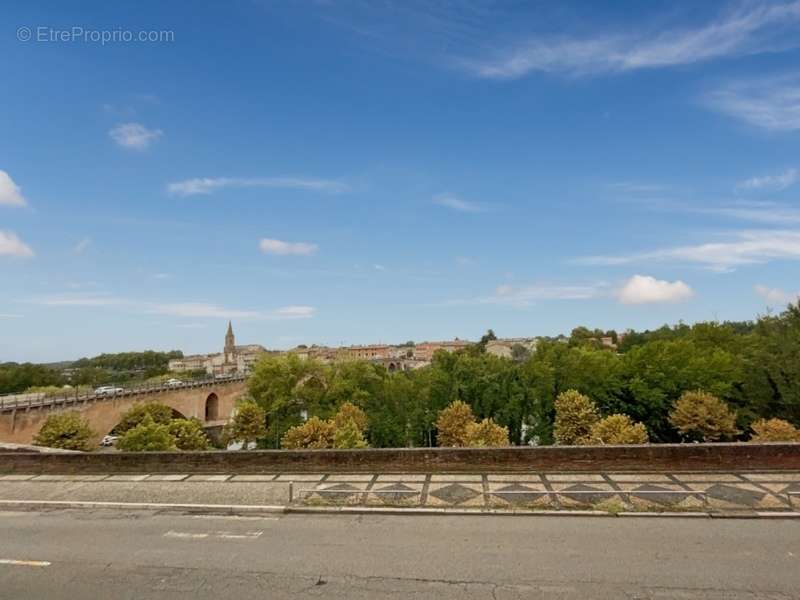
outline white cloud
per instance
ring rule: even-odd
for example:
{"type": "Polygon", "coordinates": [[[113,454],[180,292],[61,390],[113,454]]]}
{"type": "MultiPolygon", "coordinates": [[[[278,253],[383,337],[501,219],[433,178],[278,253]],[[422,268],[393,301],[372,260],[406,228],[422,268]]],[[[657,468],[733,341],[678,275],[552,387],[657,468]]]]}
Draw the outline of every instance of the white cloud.
{"type": "Polygon", "coordinates": [[[694,212],[720,216],[753,222],[786,225],[793,223],[800,223],[800,209],[770,202],[741,202],[732,205],[716,207],[691,209],[694,212]]]}
{"type": "Polygon", "coordinates": [[[20,258],[29,258],[34,256],[34,253],[30,246],[21,241],[14,232],[0,230],[0,256],[8,256],[20,258]]]}
{"type": "Polygon", "coordinates": [[[106,293],[98,292],[99,293],[81,294],[59,294],[40,297],[34,299],[33,303],[46,306],[92,307],[123,305],[128,303],[128,301],[106,293]]]}
{"type": "Polygon", "coordinates": [[[124,123],[116,126],[109,131],[109,136],[119,145],[125,148],[137,150],[144,150],[160,138],[163,134],[162,130],[158,129],[148,129],[144,125],[137,123],[124,123]]]}
{"type": "Polygon", "coordinates": [[[754,177],[743,181],[736,185],[738,189],[753,190],[762,190],[781,191],[789,187],[800,180],[800,171],[795,168],[790,168],[779,174],[754,177]]]}
{"type": "Polygon", "coordinates": [[[693,296],[693,292],[689,286],[682,281],[678,280],[673,282],[658,280],[650,276],[634,275],[618,290],[618,299],[625,304],[636,304],[683,301],[693,296]]]}
{"type": "Polygon", "coordinates": [[[515,79],[532,72],[561,72],[576,75],[615,73],[641,69],[690,64],[721,58],[788,49],[800,45],[792,30],[800,20],[800,2],[794,1],[782,4],[749,4],[744,8],[730,13],[714,22],[698,28],[668,29],[657,31],[636,27],[636,33],[603,34],[592,37],[577,38],[546,36],[529,39],[512,47],[507,47],[489,57],[456,59],[455,64],[474,76],[493,79],[515,79]]]}
{"type": "Polygon", "coordinates": [[[482,212],[486,209],[480,204],[462,199],[454,194],[446,193],[436,194],[433,199],[436,204],[462,212],[482,212]]]}
{"type": "Polygon", "coordinates": [[[73,248],[73,252],[79,255],[84,253],[90,246],[92,242],[90,238],[86,237],[78,242],[73,248]]]}
{"type": "Polygon", "coordinates": [[[777,77],[747,80],[727,85],[706,95],[704,102],[709,107],[754,126],[771,131],[794,131],[800,129],[800,73],[777,77]]]}
{"type": "Polygon", "coordinates": [[[297,305],[299,306],[289,306],[278,309],[273,312],[274,318],[293,319],[311,318],[315,313],[315,307],[307,306],[297,305]]]}
{"type": "Polygon", "coordinates": [[[374,264],[373,267],[375,270],[382,271],[386,270],[386,268],[384,265],[378,264],[374,264]]]}
{"type": "Polygon", "coordinates": [[[0,313],[0,318],[7,319],[14,319],[23,318],[23,315],[19,314],[4,313],[0,313]]]}
{"type": "Polygon", "coordinates": [[[259,243],[259,247],[262,252],[266,254],[285,255],[301,255],[305,256],[313,254],[319,249],[316,244],[304,242],[288,242],[276,239],[262,238],[259,243]]]}
{"type": "Polygon", "coordinates": [[[251,318],[258,318],[262,315],[258,311],[231,309],[214,304],[204,303],[189,302],[187,303],[177,303],[155,304],[151,305],[146,311],[151,313],[182,317],[191,318],[216,318],[227,319],[240,318],[244,319],[251,318]]]}
{"type": "Polygon", "coordinates": [[[754,287],[755,292],[765,300],[775,304],[788,304],[797,301],[800,296],[800,292],[794,293],[790,293],[778,288],[772,288],[759,284],[754,287]]]}
{"type": "Polygon", "coordinates": [[[728,271],[738,266],[763,263],[778,259],[795,260],[800,259],[800,231],[784,230],[754,230],[734,233],[732,240],[694,245],[665,248],[653,251],[627,255],[605,256],[601,255],[580,258],[573,261],[578,264],[614,266],[651,261],[685,263],[695,263],[717,271],[728,271]]]}
{"type": "Polygon", "coordinates": [[[34,304],[55,307],[115,307],[138,314],[154,314],[193,319],[209,318],[224,319],[284,320],[310,318],[314,316],[315,308],[310,306],[292,305],[271,310],[255,310],[231,308],[213,303],[199,302],[162,302],[144,301],[119,297],[103,292],[86,294],[68,293],[37,297],[30,301],[34,304]]]}
{"type": "Polygon", "coordinates": [[[27,202],[21,192],[21,188],[17,186],[8,173],[4,170],[0,170],[0,206],[26,206],[27,202]]]}
{"type": "Polygon", "coordinates": [[[312,178],[290,177],[230,178],[226,177],[218,178],[195,178],[182,181],[169,183],[166,190],[171,194],[181,196],[204,195],[211,194],[219,190],[227,188],[262,188],[301,189],[334,193],[347,191],[349,187],[345,184],[338,181],[312,178]]]}
{"type": "Polygon", "coordinates": [[[463,300],[453,300],[445,302],[441,305],[447,306],[471,304],[491,304],[509,306],[517,308],[523,308],[528,307],[538,301],[559,300],[586,300],[601,297],[607,293],[607,284],[603,283],[580,285],[539,284],[520,286],[515,286],[504,284],[497,287],[491,296],[481,297],[463,300]]]}

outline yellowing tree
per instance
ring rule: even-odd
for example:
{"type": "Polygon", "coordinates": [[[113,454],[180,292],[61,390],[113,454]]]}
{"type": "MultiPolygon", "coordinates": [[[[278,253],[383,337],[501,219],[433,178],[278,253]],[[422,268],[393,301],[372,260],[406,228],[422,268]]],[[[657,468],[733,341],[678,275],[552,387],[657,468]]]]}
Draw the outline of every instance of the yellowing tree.
{"type": "Polygon", "coordinates": [[[768,420],[762,419],[755,422],[751,425],[754,434],[749,441],[756,443],[769,442],[800,442],[800,431],[793,425],[787,421],[777,418],[773,418],[768,420]]]}
{"type": "Polygon", "coordinates": [[[495,423],[490,417],[477,423],[470,423],[467,428],[466,445],[470,447],[500,447],[510,445],[508,429],[495,423]]]}
{"type": "Polygon", "coordinates": [[[368,424],[368,419],[366,414],[362,409],[350,402],[344,402],[339,408],[337,413],[333,418],[334,423],[337,428],[341,428],[347,425],[349,421],[353,421],[360,432],[366,431],[368,424]]]}
{"type": "Polygon", "coordinates": [[[614,445],[625,444],[643,444],[648,443],[649,439],[646,427],[641,423],[634,423],[629,416],[622,414],[614,414],[600,420],[592,427],[591,434],[591,443],[598,444],[614,445]]]}
{"type": "Polygon", "coordinates": [[[323,420],[318,417],[311,417],[303,424],[290,428],[284,435],[281,440],[281,447],[288,449],[321,449],[333,447],[334,439],[336,428],[332,420],[323,420]]]}
{"type": "Polygon", "coordinates": [[[68,412],[59,414],[53,414],[48,417],[40,430],[34,438],[34,445],[71,450],[89,451],[93,448],[92,439],[95,435],[87,420],[77,412],[68,412]]]}
{"type": "Polygon", "coordinates": [[[562,445],[570,445],[591,443],[592,429],[599,420],[599,413],[594,403],[591,399],[575,390],[569,390],[562,393],[556,398],[555,405],[556,413],[554,427],[554,437],[557,444],[562,445]]]}
{"type": "Polygon", "coordinates": [[[738,431],[735,426],[736,414],[730,410],[726,403],[712,394],[699,390],[684,392],[676,402],[669,418],[671,424],[683,435],[691,439],[711,442],[736,435],[738,431]]]}
{"type": "Polygon", "coordinates": [[[437,445],[443,447],[447,446],[458,447],[468,446],[469,430],[470,426],[475,424],[475,420],[474,415],[470,406],[463,402],[458,400],[453,402],[439,413],[436,423],[437,431],[437,445]]]}

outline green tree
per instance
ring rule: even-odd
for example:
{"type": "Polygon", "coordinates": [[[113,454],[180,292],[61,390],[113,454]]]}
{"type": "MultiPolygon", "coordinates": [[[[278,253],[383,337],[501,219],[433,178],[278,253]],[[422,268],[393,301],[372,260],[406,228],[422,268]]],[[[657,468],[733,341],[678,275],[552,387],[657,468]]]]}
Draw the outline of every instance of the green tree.
{"type": "Polygon", "coordinates": [[[344,422],[339,421],[336,425],[336,428],[333,439],[333,447],[337,449],[351,449],[366,448],[368,445],[359,426],[354,419],[350,418],[344,422]]]}
{"type": "Polygon", "coordinates": [[[557,445],[569,445],[590,443],[591,439],[592,429],[599,420],[599,414],[593,400],[574,390],[560,393],[555,402],[555,417],[554,434],[557,445]]]}
{"type": "Polygon", "coordinates": [[[246,399],[237,403],[235,412],[230,420],[225,426],[223,430],[223,439],[227,442],[235,442],[242,443],[244,451],[249,449],[250,444],[255,442],[266,434],[266,428],[265,424],[266,416],[264,411],[254,400],[246,399]]]}
{"type": "Polygon", "coordinates": [[[632,444],[646,444],[649,440],[647,431],[645,427],[642,423],[634,423],[627,415],[619,414],[615,414],[604,418],[597,422],[591,429],[590,443],[594,444],[609,445],[632,444]]]}
{"type": "Polygon", "coordinates": [[[134,428],[144,421],[148,416],[154,423],[166,425],[173,419],[173,410],[168,406],[157,401],[148,401],[148,402],[136,404],[122,415],[120,422],[114,429],[115,433],[121,435],[134,428]]]}
{"type": "Polygon", "coordinates": [[[676,403],[673,410],[670,414],[670,421],[683,436],[693,440],[700,440],[706,442],[712,442],[731,437],[737,434],[735,413],[728,408],[727,404],[712,394],[698,390],[684,392],[676,403]]]}
{"type": "Polygon", "coordinates": [[[169,432],[175,439],[175,444],[178,449],[184,451],[208,450],[209,446],[209,441],[203,429],[202,423],[196,418],[188,419],[174,419],[169,422],[168,427],[169,432]]]}
{"type": "Polygon", "coordinates": [[[135,452],[170,451],[176,450],[175,438],[171,435],[168,424],[156,422],[149,413],[145,415],[139,424],[128,430],[120,436],[116,444],[117,448],[124,451],[135,452]]]}
{"type": "Polygon", "coordinates": [[[64,449],[86,451],[92,450],[94,446],[92,442],[96,435],[85,418],[79,412],[65,412],[65,413],[50,414],[34,439],[34,445],[64,449]]]}

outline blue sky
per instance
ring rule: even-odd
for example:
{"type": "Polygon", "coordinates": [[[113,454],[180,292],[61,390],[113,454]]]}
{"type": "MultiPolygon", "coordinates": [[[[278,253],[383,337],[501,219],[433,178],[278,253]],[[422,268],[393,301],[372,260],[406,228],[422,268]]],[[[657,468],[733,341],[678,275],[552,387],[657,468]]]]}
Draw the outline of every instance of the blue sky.
{"type": "Polygon", "coordinates": [[[0,360],[49,361],[115,351],[151,348],[204,352],[220,348],[228,318],[233,320],[239,342],[285,349],[299,343],[334,344],[479,337],[490,326],[502,337],[566,333],[576,325],[622,329],[710,319],[745,319],[785,305],[800,291],[800,2],[278,2],[15,3],[5,7],[0,34],[3,85],[0,115],[0,360]],[[125,41],[143,33],[156,41],[125,41]]]}

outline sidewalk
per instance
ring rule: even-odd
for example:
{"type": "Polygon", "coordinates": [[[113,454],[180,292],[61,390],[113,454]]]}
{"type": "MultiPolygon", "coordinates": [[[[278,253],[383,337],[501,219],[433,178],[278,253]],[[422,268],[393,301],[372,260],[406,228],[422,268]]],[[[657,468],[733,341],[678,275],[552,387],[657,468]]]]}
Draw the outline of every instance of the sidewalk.
{"type": "Polygon", "coordinates": [[[248,475],[244,474],[194,475],[186,474],[164,475],[0,475],[0,499],[7,507],[16,502],[70,502],[257,507],[324,510],[380,508],[403,512],[451,510],[486,512],[504,512],[599,511],[611,514],[633,512],[725,514],[734,513],[743,515],[800,513],[800,472],[764,473],[731,473],[680,473],[622,474],[618,473],[420,474],[300,474],[248,475]]]}

